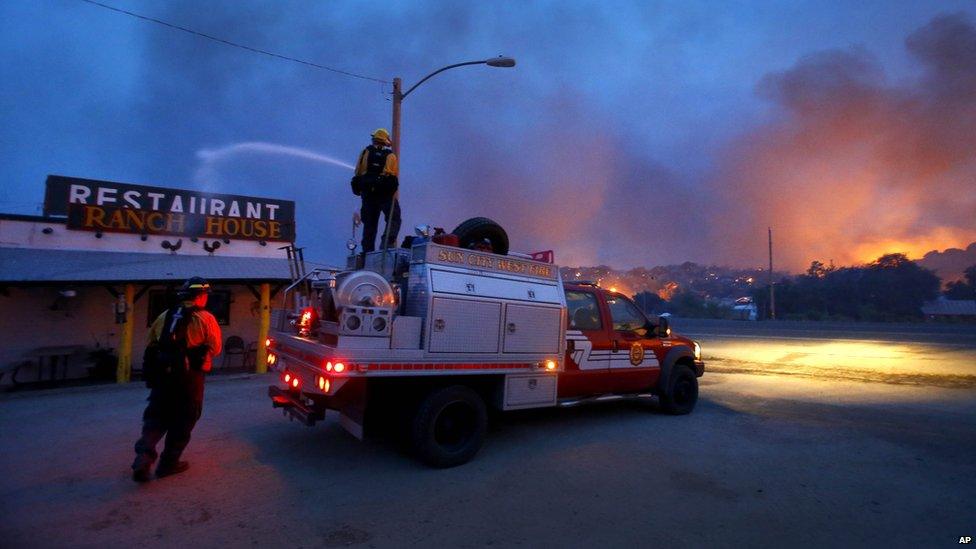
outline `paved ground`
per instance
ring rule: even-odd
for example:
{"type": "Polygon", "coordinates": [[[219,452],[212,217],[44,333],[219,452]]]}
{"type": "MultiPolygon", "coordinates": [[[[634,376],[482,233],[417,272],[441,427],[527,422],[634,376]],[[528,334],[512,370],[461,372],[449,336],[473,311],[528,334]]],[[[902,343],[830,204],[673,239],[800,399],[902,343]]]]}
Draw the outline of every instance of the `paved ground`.
{"type": "Polygon", "coordinates": [[[761,546],[784,544],[806,546],[955,546],[959,536],[976,535],[976,392],[970,388],[859,382],[790,374],[761,375],[711,372],[702,380],[702,401],[694,414],[682,418],[657,415],[650,404],[637,402],[519,413],[494,426],[484,449],[472,463],[450,470],[431,470],[418,465],[385,440],[358,442],[337,426],[334,416],[311,430],[289,422],[268,405],[263,377],[212,380],[203,417],[186,456],[194,465],[186,474],[140,486],[129,481],[130,449],[146,392],[137,386],[81,388],[0,396],[0,545],[5,547],[48,546],[252,546],[277,544],[288,547],[346,546],[381,547],[412,545],[435,546],[761,546]]]}
{"type": "Polygon", "coordinates": [[[835,323],[799,322],[754,322],[689,319],[675,319],[676,331],[700,340],[703,346],[703,355],[712,372],[747,373],[762,375],[785,375],[815,379],[838,379],[889,383],[905,385],[976,389],[976,325],[835,323]]]}
{"type": "Polygon", "coordinates": [[[663,544],[673,546],[764,544],[943,545],[975,530],[976,399],[970,391],[727,374],[705,377],[701,407],[691,416],[678,418],[656,415],[645,405],[632,403],[518,414],[494,429],[482,454],[467,466],[445,471],[425,470],[383,441],[356,442],[331,421],[311,430],[289,423],[270,409],[263,394],[266,379],[220,380],[210,385],[206,413],[188,453],[195,467],[184,475],[138,487],[128,479],[129,446],[136,431],[143,393],[135,387],[19,397],[1,402],[0,429],[4,453],[0,454],[0,536],[6,546],[112,546],[192,544],[227,545],[341,546],[362,543],[369,546],[420,545],[462,546],[663,544]]]}

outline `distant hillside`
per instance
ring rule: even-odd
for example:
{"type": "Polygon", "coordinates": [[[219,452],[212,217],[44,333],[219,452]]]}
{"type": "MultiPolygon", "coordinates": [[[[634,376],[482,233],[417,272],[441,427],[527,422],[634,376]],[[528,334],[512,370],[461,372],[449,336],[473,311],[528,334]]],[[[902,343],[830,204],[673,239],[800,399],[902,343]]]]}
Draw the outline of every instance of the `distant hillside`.
{"type": "MultiPolygon", "coordinates": [[[[628,295],[633,295],[643,291],[650,291],[669,301],[678,292],[689,291],[710,299],[733,299],[750,295],[755,287],[767,287],[768,275],[763,268],[735,268],[686,262],[682,264],[620,270],[605,265],[595,266],[561,267],[564,281],[582,280],[596,282],[607,288],[614,288],[628,295]]],[[[976,264],[976,241],[963,250],[951,248],[941,252],[933,250],[915,262],[921,266],[934,271],[942,280],[943,285],[951,281],[963,279],[963,269],[976,264]]],[[[773,279],[777,281],[790,277],[790,273],[775,271],[773,279]]]]}
{"type": "Polygon", "coordinates": [[[962,279],[964,269],[972,265],[976,265],[976,241],[965,249],[949,248],[942,252],[936,250],[926,253],[922,259],[916,260],[916,263],[925,268],[935,271],[944,284],[948,282],[962,279]]]}
{"type": "MultiPolygon", "coordinates": [[[[650,268],[637,268],[629,270],[617,270],[605,265],[590,267],[562,267],[561,272],[564,280],[569,282],[577,280],[596,282],[605,287],[615,289],[627,295],[634,295],[640,292],[649,291],[657,294],[665,300],[670,300],[674,294],[683,291],[691,291],[706,298],[723,299],[733,299],[750,295],[753,288],[765,286],[769,275],[761,268],[733,268],[687,262],[679,265],[658,266],[650,268]]],[[[774,276],[776,280],[788,276],[788,273],[776,271],[774,276]]]]}

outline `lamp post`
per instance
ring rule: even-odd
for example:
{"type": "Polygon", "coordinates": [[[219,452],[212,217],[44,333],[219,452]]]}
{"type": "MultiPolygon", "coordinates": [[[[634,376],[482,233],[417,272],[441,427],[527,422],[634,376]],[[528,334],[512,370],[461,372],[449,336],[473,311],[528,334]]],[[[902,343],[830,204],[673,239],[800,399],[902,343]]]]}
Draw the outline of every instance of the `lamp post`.
{"type": "Polygon", "coordinates": [[[393,79],[393,116],[392,125],[393,139],[392,148],[399,160],[400,154],[401,116],[401,105],[403,100],[413,91],[427,80],[440,73],[453,68],[470,65],[484,64],[493,67],[501,67],[505,68],[514,67],[516,63],[515,59],[508,57],[499,57],[476,61],[472,61],[454,64],[443,67],[427,75],[411,87],[406,92],[402,92],[402,80],[399,76],[393,79]]]}
{"type": "MultiPolygon", "coordinates": [[[[393,81],[392,134],[392,150],[400,161],[401,121],[401,108],[402,102],[409,94],[426,81],[436,75],[447,70],[463,66],[484,64],[493,67],[511,68],[515,66],[516,62],[514,58],[500,56],[483,60],[465,62],[449,65],[436,70],[424,77],[405,92],[402,92],[402,81],[401,77],[395,77],[393,81]]],[[[387,215],[386,231],[384,232],[382,248],[386,249],[388,245],[390,223],[389,221],[398,199],[398,190],[392,202],[390,210],[387,215]]]]}

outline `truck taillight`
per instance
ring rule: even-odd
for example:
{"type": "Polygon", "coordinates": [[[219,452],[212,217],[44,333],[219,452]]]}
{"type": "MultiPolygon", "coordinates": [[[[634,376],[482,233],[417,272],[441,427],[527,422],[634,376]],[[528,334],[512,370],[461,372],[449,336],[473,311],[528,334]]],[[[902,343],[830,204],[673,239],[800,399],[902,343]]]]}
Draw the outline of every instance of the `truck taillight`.
{"type": "Polygon", "coordinates": [[[318,388],[322,391],[327,393],[330,389],[331,385],[330,380],[323,376],[318,376],[317,381],[318,388]]]}
{"type": "Polygon", "coordinates": [[[345,366],[343,362],[338,362],[334,364],[333,369],[334,372],[339,373],[343,372],[345,370],[345,366]]]}
{"type": "Polygon", "coordinates": [[[294,388],[298,388],[300,386],[301,382],[299,377],[289,372],[282,373],[282,379],[286,385],[294,388]]]}
{"type": "Polygon", "coordinates": [[[545,369],[548,371],[553,371],[556,369],[557,365],[556,361],[552,360],[547,360],[545,363],[545,369]]]}
{"type": "Polygon", "coordinates": [[[269,337],[270,338],[266,338],[265,342],[265,346],[268,350],[269,349],[273,346],[274,341],[273,339],[269,337]]]}
{"type": "Polygon", "coordinates": [[[276,355],[272,353],[268,353],[266,359],[267,364],[271,366],[275,365],[277,361],[277,359],[276,355]]]}

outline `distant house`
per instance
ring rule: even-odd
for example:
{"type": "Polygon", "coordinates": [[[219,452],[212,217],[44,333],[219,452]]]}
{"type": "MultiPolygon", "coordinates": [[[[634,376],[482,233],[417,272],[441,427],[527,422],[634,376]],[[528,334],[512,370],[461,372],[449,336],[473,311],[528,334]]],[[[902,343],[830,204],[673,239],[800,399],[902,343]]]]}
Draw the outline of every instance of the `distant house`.
{"type": "Polygon", "coordinates": [[[925,302],[922,307],[922,311],[926,318],[930,320],[951,320],[976,321],[976,300],[952,300],[941,297],[936,300],[925,302]]]}
{"type": "Polygon", "coordinates": [[[732,317],[733,319],[754,321],[757,320],[758,314],[757,306],[750,297],[742,297],[735,300],[735,304],[732,308],[732,317]]]}

